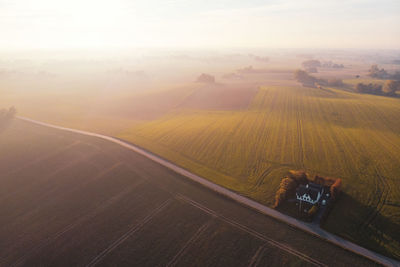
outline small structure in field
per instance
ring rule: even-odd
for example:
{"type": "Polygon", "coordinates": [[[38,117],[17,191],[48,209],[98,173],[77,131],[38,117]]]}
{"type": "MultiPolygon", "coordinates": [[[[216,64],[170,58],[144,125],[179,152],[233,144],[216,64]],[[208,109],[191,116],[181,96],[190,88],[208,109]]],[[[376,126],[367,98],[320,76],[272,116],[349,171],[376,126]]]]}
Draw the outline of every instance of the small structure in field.
{"type": "Polygon", "coordinates": [[[288,176],[282,179],[280,186],[275,197],[275,207],[296,217],[318,224],[327,216],[333,204],[340,192],[341,184],[341,179],[337,178],[323,177],[315,175],[313,179],[309,179],[309,175],[303,171],[290,171],[288,176]]]}
{"type": "Polygon", "coordinates": [[[301,184],[297,187],[296,192],[296,199],[301,202],[303,201],[309,203],[313,205],[319,202],[320,199],[324,192],[324,188],[322,186],[309,182],[311,183],[309,183],[305,185],[301,184]]]}

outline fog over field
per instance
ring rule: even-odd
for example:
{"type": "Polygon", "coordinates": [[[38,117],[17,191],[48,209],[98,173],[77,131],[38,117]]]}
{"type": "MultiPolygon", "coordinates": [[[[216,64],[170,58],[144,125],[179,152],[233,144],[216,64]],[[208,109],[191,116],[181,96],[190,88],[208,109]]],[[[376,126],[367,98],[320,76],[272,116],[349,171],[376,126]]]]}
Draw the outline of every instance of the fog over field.
{"type": "Polygon", "coordinates": [[[20,114],[35,114],[54,122],[61,116],[66,120],[83,120],[88,116],[93,119],[100,116],[118,117],[122,124],[126,120],[134,121],[158,117],[177,108],[201,109],[206,107],[217,110],[247,106],[252,93],[259,85],[271,85],[294,86],[298,85],[293,76],[294,70],[300,68],[303,61],[314,58],[324,61],[335,61],[346,65],[346,69],[335,69],[325,68],[315,75],[323,77],[339,77],[343,79],[350,79],[357,75],[365,76],[370,65],[377,62],[376,58],[380,55],[379,63],[389,71],[399,69],[392,62],[398,58],[398,53],[387,51],[339,51],[283,50],[242,49],[188,50],[132,49],[133,50],[107,51],[63,50],[50,52],[41,50],[21,53],[4,53],[0,64],[0,82],[2,94],[2,106],[13,105],[17,106],[20,114]],[[197,81],[202,72],[215,77],[215,83],[197,81]],[[49,112],[52,108],[57,109],[59,113],[49,112]]]}
{"type": "MultiPolygon", "coordinates": [[[[207,222],[209,217],[224,218],[208,210],[207,199],[227,199],[195,184],[190,184],[190,191],[200,195],[207,215],[202,217],[195,208],[179,202],[178,192],[184,192],[185,176],[176,177],[149,159],[141,165],[137,153],[116,145],[110,151],[105,139],[100,143],[95,134],[100,134],[126,142],[189,172],[230,191],[235,196],[245,197],[292,219],[304,227],[334,235],[393,260],[400,260],[400,26],[400,3],[393,0],[312,1],[308,0],[244,1],[230,0],[202,1],[48,0],[0,0],[0,171],[0,235],[0,251],[7,246],[9,253],[0,254],[0,264],[62,263],[80,246],[89,246],[84,264],[100,264],[103,256],[115,251],[102,263],[113,265],[121,258],[121,265],[134,262],[151,265],[156,263],[212,265],[234,264],[236,251],[242,251],[235,263],[242,265],[309,263],[318,265],[337,255],[345,255],[337,263],[342,265],[373,260],[363,250],[351,249],[345,252],[337,247],[325,255],[317,256],[308,249],[299,249],[300,242],[284,243],[292,235],[306,241],[308,234],[289,234],[284,220],[278,233],[272,235],[272,226],[262,238],[253,232],[255,225],[232,211],[239,210],[233,203],[228,212],[235,230],[215,221],[207,222]],[[129,221],[139,221],[127,208],[118,212],[133,217],[120,222],[113,221],[110,209],[101,209],[114,226],[109,240],[103,239],[100,250],[89,236],[79,245],[59,237],[71,230],[79,236],[80,226],[65,222],[81,218],[86,223],[92,219],[78,212],[69,212],[70,195],[85,201],[85,178],[99,191],[89,191],[95,196],[104,194],[110,197],[95,199],[86,212],[97,214],[93,207],[102,207],[124,193],[125,186],[133,186],[130,176],[139,174],[141,180],[146,181],[146,190],[139,193],[154,192],[153,200],[171,198],[175,205],[168,210],[190,230],[179,240],[179,222],[157,217],[157,223],[143,211],[143,225],[132,226],[129,221]],[[159,238],[161,251],[167,247],[168,235],[159,224],[165,224],[179,241],[172,250],[153,261],[134,253],[143,249],[132,241],[124,243],[125,238],[145,225],[146,234],[137,235],[144,244],[159,238]],[[207,249],[212,238],[194,242],[199,236],[210,232],[210,225],[227,240],[226,255],[220,258],[207,249]],[[48,214],[49,220],[40,217],[48,210],[33,209],[31,204],[54,199],[66,210],[48,214]],[[67,135],[62,131],[39,126],[25,119],[90,132],[92,136],[67,135]],[[105,187],[92,176],[122,162],[126,172],[116,175],[108,174],[105,187]],[[37,251],[49,251],[52,241],[71,250],[49,260],[37,251]],[[298,194],[302,189],[310,191],[313,185],[320,189],[317,202],[303,200],[298,194]],[[121,191],[114,192],[112,179],[121,179],[121,191]],[[50,158],[58,153],[56,146],[63,147],[63,159],[50,158]],[[48,232],[33,233],[47,223],[51,225],[48,232]],[[275,246],[271,258],[266,257],[266,250],[271,243],[275,246]],[[146,172],[146,166],[159,166],[160,170],[146,172]],[[205,220],[204,225],[194,221],[196,216],[205,220]],[[115,245],[123,245],[120,258],[115,245]],[[6,227],[14,227],[12,234],[5,231],[6,227]],[[160,174],[152,182],[151,173],[160,174]],[[199,251],[198,259],[191,251],[199,251]],[[242,225],[234,225],[240,218],[242,225]]],[[[105,222],[92,229],[94,236],[108,227],[105,222]]],[[[142,198],[143,206],[151,205],[150,198],[142,198]]],[[[257,228],[262,224],[262,217],[257,217],[257,228]]],[[[325,241],[309,236],[317,244],[325,241]]],[[[125,200],[132,204],[133,195],[125,200]]]]}
{"type": "Polygon", "coordinates": [[[277,49],[181,50],[139,49],[127,51],[41,51],[18,54],[6,54],[0,64],[1,107],[15,106],[19,115],[59,125],[115,136],[134,143],[216,183],[271,206],[280,180],[289,169],[303,169],[310,173],[343,178],[345,195],[340,199],[324,227],[351,240],[387,255],[398,255],[400,245],[397,238],[399,219],[397,210],[399,181],[396,177],[400,163],[400,126],[397,119],[400,115],[399,97],[376,96],[357,93],[357,82],[385,85],[385,79],[370,77],[370,66],[376,64],[392,76],[400,69],[396,62],[400,57],[399,51],[377,50],[281,50],[277,49]],[[305,62],[315,62],[322,65],[309,74],[323,84],[332,80],[341,82],[318,86],[301,84],[294,74],[297,69],[307,69],[305,62]],[[381,246],[372,241],[384,230],[381,246]],[[352,229],[361,225],[359,232],[352,229]],[[380,177],[386,177],[384,183],[380,177]]]}

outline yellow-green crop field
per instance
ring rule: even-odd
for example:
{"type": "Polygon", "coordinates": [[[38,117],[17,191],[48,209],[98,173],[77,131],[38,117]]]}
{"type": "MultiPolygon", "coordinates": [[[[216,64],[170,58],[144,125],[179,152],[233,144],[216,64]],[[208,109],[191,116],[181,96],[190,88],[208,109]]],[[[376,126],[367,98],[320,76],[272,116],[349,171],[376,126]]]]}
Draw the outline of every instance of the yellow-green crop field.
{"type": "Polygon", "coordinates": [[[282,176],[290,169],[304,169],[312,175],[317,174],[342,178],[344,183],[344,191],[324,226],[328,230],[369,248],[400,259],[400,99],[351,93],[333,89],[276,86],[260,88],[247,110],[233,111],[177,110],[158,119],[137,125],[120,134],[119,137],[137,144],[219,184],[271,206],[282,176]]]}

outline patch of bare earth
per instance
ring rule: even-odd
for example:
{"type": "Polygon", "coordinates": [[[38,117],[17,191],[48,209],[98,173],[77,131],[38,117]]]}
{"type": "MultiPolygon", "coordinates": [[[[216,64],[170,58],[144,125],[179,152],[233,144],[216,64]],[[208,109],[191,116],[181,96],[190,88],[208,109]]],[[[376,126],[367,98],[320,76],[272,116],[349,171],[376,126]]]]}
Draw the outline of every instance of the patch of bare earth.
{"type": "Polygon", "coordinates": [[[228,85],[224,84],[213,84],[205,85],[197,89],[191,94],[185,98],[183,102],[179,106],[180,108],[201,109],[230,110],[234,110],[247,108],[251,102],[258,90],[258,85],[256,84],[245,83],[243,84],[228,85]]]}

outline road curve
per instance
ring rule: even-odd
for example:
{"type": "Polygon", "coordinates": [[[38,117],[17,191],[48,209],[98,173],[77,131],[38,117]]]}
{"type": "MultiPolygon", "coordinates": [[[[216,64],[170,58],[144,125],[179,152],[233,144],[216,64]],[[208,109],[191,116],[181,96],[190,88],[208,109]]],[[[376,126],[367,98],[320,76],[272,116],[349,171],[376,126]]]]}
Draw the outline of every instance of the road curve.
{"type": "Polygon", "coordinates": [[[166,160],[132,144],[128,143],[116,138],[100,134],[69,128],[59,126],[31,119],[25,117],[17,116],[18,119],[43,126],[94,137],[100,138],[117,144],[142,155],[172,170],[177,173],[182,175],[214,191],[240,203],[258,211],[263,214],[267,215],[285,223],[323,239],[343,248],[370,259],[385,266],[400,266],[400,262],[364,248],[351,242],[337,236],[322,229],[317,226],[301,221],[281,213],[246,197],[240,195],[223,187],[211,182],[208,180],[192,173],[166,160]]]}

